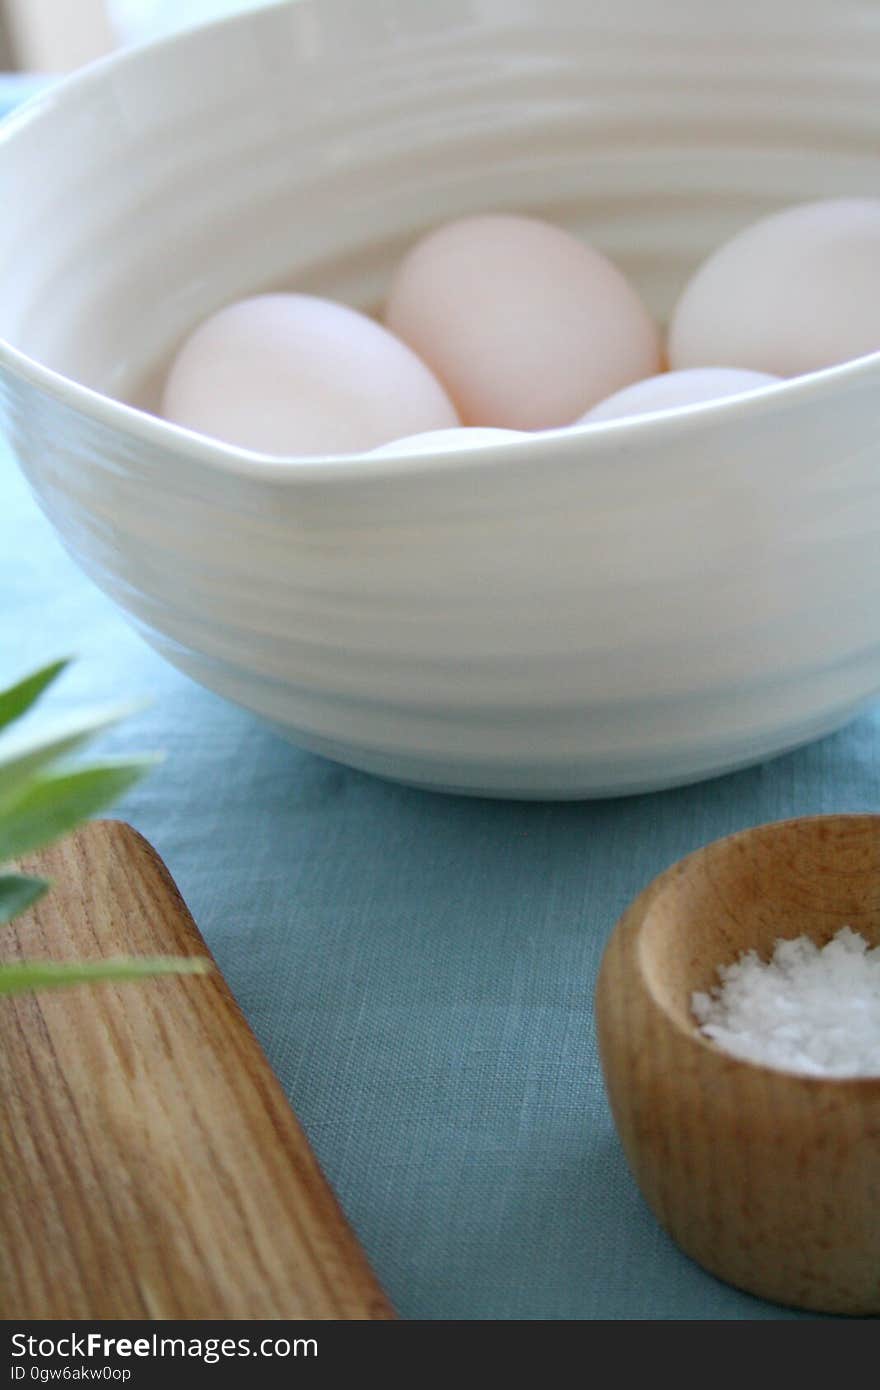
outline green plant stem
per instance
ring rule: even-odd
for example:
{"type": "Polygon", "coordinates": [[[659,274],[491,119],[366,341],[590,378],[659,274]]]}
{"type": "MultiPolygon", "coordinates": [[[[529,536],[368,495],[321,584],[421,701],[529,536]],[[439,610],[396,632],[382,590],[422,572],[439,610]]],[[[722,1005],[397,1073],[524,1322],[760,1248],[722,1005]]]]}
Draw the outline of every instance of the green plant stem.
{"type": "Polygon", "coordinates": [[[140,958],[71,963],[26,961],[0,965],[0,996],[33,990],[81,983],[134,981],[159,975],[203,975],[212,969],[211,961],[203,957],[178,958],[170,957],[140,958]]]}

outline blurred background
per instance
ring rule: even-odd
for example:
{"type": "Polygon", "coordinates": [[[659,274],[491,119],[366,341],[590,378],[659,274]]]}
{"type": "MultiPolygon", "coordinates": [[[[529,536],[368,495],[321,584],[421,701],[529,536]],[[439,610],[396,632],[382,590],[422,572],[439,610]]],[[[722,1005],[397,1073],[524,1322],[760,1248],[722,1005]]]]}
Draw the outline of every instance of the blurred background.
{"type": "Polygon", "coordinates": [[[220,16],[264,4],[267,0],[0,0],[0,71],[65,72],[121,46],[146,40],[220,16]]]}

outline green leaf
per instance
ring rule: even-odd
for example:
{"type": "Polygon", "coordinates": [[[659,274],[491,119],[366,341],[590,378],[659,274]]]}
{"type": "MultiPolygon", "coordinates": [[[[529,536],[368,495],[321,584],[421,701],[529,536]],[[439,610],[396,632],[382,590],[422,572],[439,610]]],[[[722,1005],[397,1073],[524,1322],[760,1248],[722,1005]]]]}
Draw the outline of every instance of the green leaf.
{"type": "Polygon", "coordinates": [[[5,735],[0,742],[0,804],[37,772],[75,750],[101,731],[130,714],[134,707],[117,705],[95,709],[60,719],[36,732],[27,731],[23,734],[5,735]]]}
{"type": "Polygon", "coordinates": [[[17,962],[0,966],[0,996],[38,989],[101,981],[118,982],[134,981],[162,975],[202,975],[213,969],[211,961],[203,957],[154,957],[96,961],[79,963],[43,962],[17,962]]]}
{"type": "Polygon", "coordinates": [[[0,864],[40,848],[56,839],[118,798],[158,761],[154,756],[124,759],[107,759],[80,768],[39,774],[0,808],[0,864]]]}
{"type": "Polygon", "coordinates": [[[62,659],[49,664],[12,686],[0,691],[0,728],[4,727],[25,713],[35,702],[47,687],[53,682],[69,663],[69,659],[62,659]]]}
{"type": "Polygon", "coordinates": [[[44,879],[15,874],[0,874],[0,925],[6,924],[38,900],[50,887],[49,882],[44,879]]]}

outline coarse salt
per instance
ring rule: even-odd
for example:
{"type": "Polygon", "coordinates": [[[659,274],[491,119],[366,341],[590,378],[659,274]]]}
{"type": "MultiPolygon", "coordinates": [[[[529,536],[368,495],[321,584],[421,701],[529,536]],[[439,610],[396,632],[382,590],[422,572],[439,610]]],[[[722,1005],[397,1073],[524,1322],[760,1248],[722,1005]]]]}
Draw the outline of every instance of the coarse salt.
{"type": "Polygon", "coordinates": [[[734,964],[717,967],[720,983],[709,992],[693,992],[691,1004],[702,1033],[727,1052],[743,1059],[792,1072],[824,1076],[880,1075],[880,946],[870,948],[867,940],[849,927],[844,927],[821,949],[805,936],[776,942],[770,962],[762,961],[754,950],[743,953],[734,964]]]}

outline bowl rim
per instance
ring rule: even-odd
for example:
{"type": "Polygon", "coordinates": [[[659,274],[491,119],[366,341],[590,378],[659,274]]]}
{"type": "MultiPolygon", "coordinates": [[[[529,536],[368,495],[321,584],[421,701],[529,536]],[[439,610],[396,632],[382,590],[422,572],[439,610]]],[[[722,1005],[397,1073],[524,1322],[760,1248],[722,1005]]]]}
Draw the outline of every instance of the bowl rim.
{"type": "MultiPolygon", "coordinates": [[[[819,400],[880,371],[880,349],[838,364],[726,397],[609,420],[567,425],[523,434],[523,438],[458,450],[449,447],[385,456],[375,450],[358,453],[276,455],[245,449],[192,431],[99,391],[45,365],[0,336],[0,368],[102,427],[125,434],[141,445],[168,450],[195,463],[223,471],[244,480],[293,485],[298,482],[378,480],[418,474],[432,476],[464,470],[472,474],[477,465],[506,468],[515,455],[539,457],[550,443],[562,461],[575,454],[581,461],[605,451],[605,445],[637,446],[656,433],[666,442],[691,431],[750,421],[802,399],[819,400]]],[[[114,51],[45,86],[0,121],[0,147],[15,139],[17,132],[52,116],[74,94],[148,55],[165,51],[219,30],[245,28],[267,14],[293,10],[292,0],[265,0],[259,6],[161,36],[149,42],[114,51]]]]}

